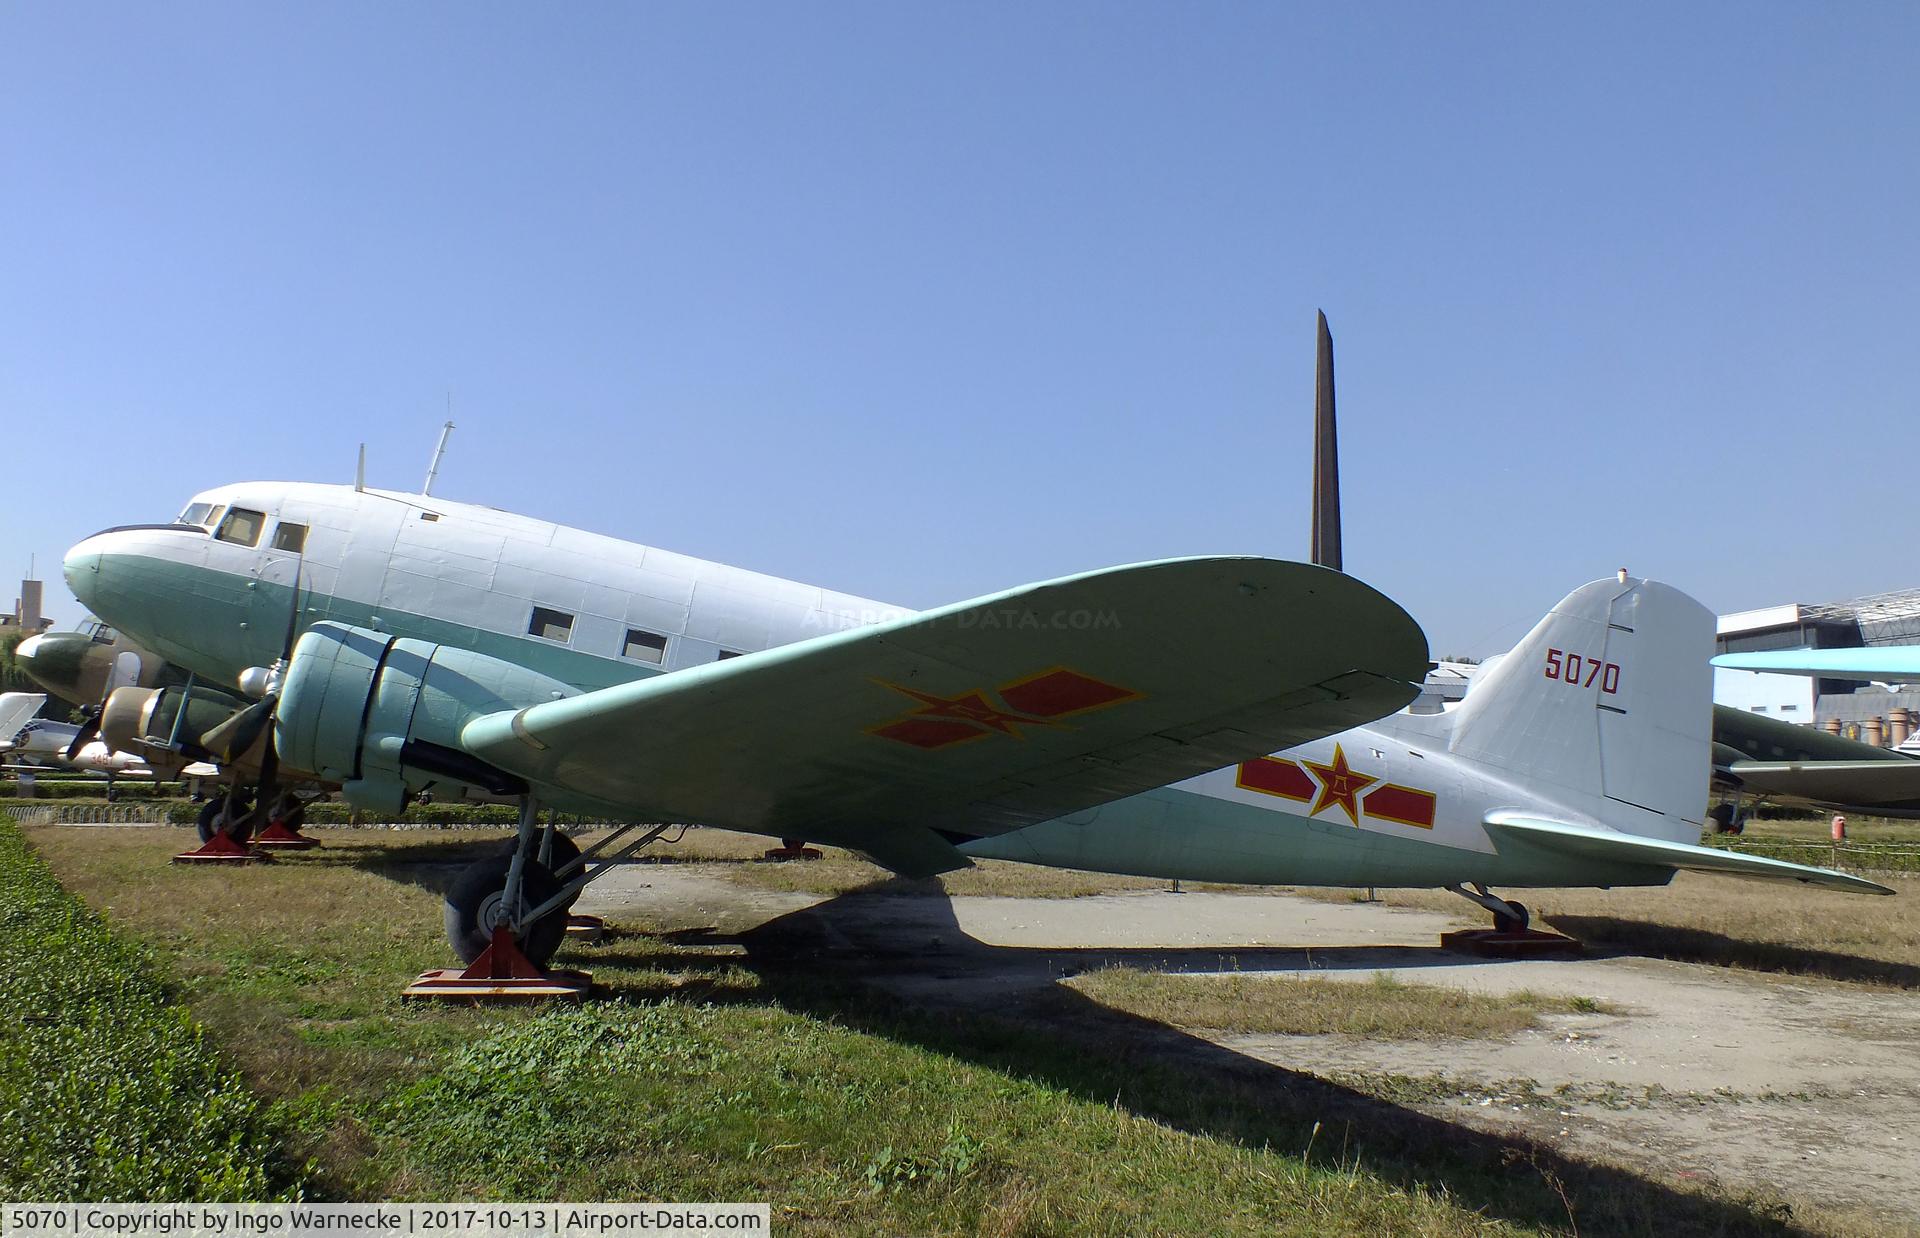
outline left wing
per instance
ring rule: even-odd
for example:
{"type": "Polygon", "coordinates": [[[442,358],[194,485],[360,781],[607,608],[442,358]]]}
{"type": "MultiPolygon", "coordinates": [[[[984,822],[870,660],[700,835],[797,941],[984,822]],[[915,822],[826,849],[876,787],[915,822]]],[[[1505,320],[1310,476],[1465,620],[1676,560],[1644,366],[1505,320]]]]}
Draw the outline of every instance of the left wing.
{"type": "Polygon", "coordinates": [[[1838,871],[1696,845],[1639,836],[1603,828],[1578,825],[1506,813],[1490,814],[1484,823],[1490,832],[1564,854],[1613,862],[1722,873],[1742,877],[1797,881],[1859,893],[1894,894],[1889,888],[1838,871]]]}
{"type": "Polygon", "coordinates": [[[1051,581],[897,620],[474,720],[460,734],[468,752],[554,792],[619,806],[634,820],[685,821],[854,847],[911,876],[966,866],[952,842],[1027,826],[1371,721],[1411,702],[1427,664],[1425,636],[1398,605],[1351,576],[1309,565],[1251,558],[1204,558],[1140,564],[1051,581]]]}

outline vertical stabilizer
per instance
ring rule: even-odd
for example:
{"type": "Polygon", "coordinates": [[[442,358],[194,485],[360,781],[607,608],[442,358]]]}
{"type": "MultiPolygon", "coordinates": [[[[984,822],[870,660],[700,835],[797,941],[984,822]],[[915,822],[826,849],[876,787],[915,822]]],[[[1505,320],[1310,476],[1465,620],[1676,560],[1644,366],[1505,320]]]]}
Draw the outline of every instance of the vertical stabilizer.
{"type": "Polygon", "coordinates": [[[1311,552],[1311,563],[1343,571],[1332,339],[1325,314],[1322,310],[1318,315],[1315,412],[1315,437],[1311,552]]]}
{"type": "Polygon", "coordinates": [[[1714,619],[1710,611],[1684,593],[1657,582],[1627,578],[1595,581],[1569,594],[1472,688],[1451,716],[1450,748],[1457,756],[1501,770],[1509,779],[1581,808],[1622,831],[1690,842],[1697,840],[1708,797],[1714,619]]]}

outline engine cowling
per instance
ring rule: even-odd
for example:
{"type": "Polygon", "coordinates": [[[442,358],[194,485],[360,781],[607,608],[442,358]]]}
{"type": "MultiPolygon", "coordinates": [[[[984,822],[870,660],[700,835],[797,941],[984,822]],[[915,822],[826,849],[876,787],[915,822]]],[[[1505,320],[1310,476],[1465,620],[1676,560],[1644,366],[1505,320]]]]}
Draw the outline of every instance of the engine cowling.
{"type": "Polygon", "coordinates": [[[205,735],[250,704],[230,694],[198,684],[190,688],[121,687],[108,694],[100,718],[100,736],[110,750],[130,752],[163,761],[171,757],[204,758],[207,753],[201,741],[205,735]]]}
{"type": "Polygon", "coordinates": [[[280,762],[341,785],[343,799],[365,812],[395,813],[427,785],[455,783],[492,794],[511,795],[526,789],[518,778],[476,759],[459,747],[459,733],[472,718],[578,694],[571,686],[511,662],[462,649],[333,622],[317,623],[299,639],[284,676],[273,726],[280,762]]]}

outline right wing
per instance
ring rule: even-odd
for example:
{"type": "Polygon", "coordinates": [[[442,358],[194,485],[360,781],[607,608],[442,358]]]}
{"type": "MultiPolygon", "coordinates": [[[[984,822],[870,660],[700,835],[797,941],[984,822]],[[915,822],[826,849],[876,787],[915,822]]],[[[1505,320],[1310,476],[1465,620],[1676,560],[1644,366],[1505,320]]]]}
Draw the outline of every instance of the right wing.
{"type": "Polygon", "coordinates": [[[1908,810],[1920,808],[1920,760],[1781,762],[1735,761],[1725,768],[1738,780],[1743,791],[1830,805],[1842,805],[1866,810],[1898,808],[1908,810]]]}
{"type": "Polygon", "coordinates": [[[461,732],[466,750],[543,788],[622,807],[633,820],[683,821],[853,846],[901,872],[921,875],[967,864],[952,842],[1017,829],[1369,722],[1411,702],[1427,665],[1426,638],[1400,607],[1356,578],[1310,565],[1252,558],[1201,558],[1148,563],[1083,574],[700,667],[476,719],[461,732]]]}

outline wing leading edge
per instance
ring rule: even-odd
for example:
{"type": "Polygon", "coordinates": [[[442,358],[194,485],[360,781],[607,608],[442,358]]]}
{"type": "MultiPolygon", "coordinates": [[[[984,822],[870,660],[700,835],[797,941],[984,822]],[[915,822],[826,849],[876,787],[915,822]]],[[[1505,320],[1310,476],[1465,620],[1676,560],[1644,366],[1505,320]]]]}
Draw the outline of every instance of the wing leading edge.
{"type": "Polygon", "coordinates": [[[911,875],[966,865],[952,841],[1017,829],[1319,737],[1389,714],[1412,701],[1428,661],[1424,634],[1397,604],[1353,577],[1310,565],[1253,558],[1196,558],[1119,567],[1056,580],[698,668],[477,719],[461,735],[471,753],[542,786],[627,807],[635,819],[684,821],[852,845],[911,875]]]}
{"type": "Polygon", "coordinates": [[[1624,863],[1723,873],[1742,877],[1798,881],[1857,893],[1894,894],[1889,888],[1837,871],[1701,846],[1621,833],[1611,830],[1503,813],[1491,814],[1484,823],[1491,832],[1567,855],[1624,863]]]}

